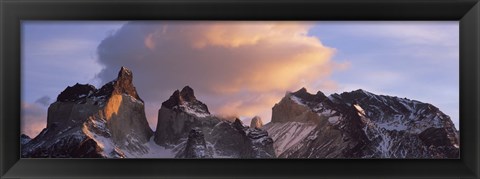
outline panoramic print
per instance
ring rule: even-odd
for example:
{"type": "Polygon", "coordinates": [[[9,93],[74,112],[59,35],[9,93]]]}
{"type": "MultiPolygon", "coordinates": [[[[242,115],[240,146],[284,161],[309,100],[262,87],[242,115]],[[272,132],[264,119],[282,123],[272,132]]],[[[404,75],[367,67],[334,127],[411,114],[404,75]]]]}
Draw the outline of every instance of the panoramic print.
{"type": "Polygon", "coordinates": [[[220,158],[255,159],[285,158],[290,159],[458,159],[460,155],[459,104],[459,25],[457,21],[397,21],[393,22],[345,21],[168,21],[22,21],[21,50],[21,134],[19,138],[22,158],[178,158],[197,159],[220,158]]]}

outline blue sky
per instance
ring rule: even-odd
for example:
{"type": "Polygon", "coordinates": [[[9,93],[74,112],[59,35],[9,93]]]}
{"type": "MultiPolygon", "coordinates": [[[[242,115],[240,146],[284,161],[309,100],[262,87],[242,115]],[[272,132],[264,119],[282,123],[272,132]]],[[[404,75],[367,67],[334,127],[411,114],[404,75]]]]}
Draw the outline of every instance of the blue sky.
{"type": "MultiPolygon", "coordinates": [[[[56,21],[23,21],[22,27],[22,132],[34,135],[46,124],[46,110],[49,104],[56,100],[56,96],[68,86],[77,83],[89,83],[99,87],[116,74],[109,71],[117,70],[124,55],[126,60],[144,55],[151,59],[166,52],[195,52],[199,49],[205,51],[201,55],[207,52],[217,53],[218,48],[224,47],[233,54],[240,54],[238,44],[250,45],[258,42],[248,40],[250,35],[271,41],[276,35],[284,33],[298,35],[303,38],[281,39],[299,45],[310,45],[325,51],[326,57],[319,63],[313,63],[319,71],[326,71],[318,74],[319,78],[304,85],[312,94],[319,90],[329,94],[355,90],[361,88],[374,93],[409,98],[433,104],[452,118],[458,129],[459,117],[459,29],[457,21],[439,22],[320,22],[295,25],[288,28],[265,31],[263,27],[258,25],[258,33],[248,28],[244,31],[235,31],[234,35],[238,37],[227,42],[221,38],[209,37],[211,33],[197,34],[204,31],[213,30],[202,27],[193,32],[187,33],[206,37],[206,42],[196,46],[192,51],[177,49],[183,47],[181,43],[164,46],[170,51],[163,51],[158,47],[169,37],[177,37],[183,41],[196,40],[201,42],[202,38],[183,38],[179,32],[166,36],[162,36],[167,27],[129,23],[121,21],[72,21],[68,22],[56,21]],[[107,57],[96,54],[99,47],[109,53],[107,57]],[[209,42],[212,48],[200,46],[209,42]],[[321,47],[314,43],[322,43],[321,47]],[[123,56],[114,56],[118,53],[123,56]]],[[[222,105],[228,104],[235,107],[244,113],[235,114],[249,119],[254,113],[258,113],[265,121],[269,121],[272,104],[258,102],[258,98],[278,102],[286,90],[295,90],[299,85],[293,84],[283,89],[278,83],[278,95],[264,96],[264,88],[244,90],[245,86],[231,97],[234,101],[227,97],[216,98],[216,94],[225,94],[216,91],[204,92],[209,90],[200,86],[196,92],[198,98],[208,104],[212,111],[230,111],[222,105]],[[244,106],[253,106],[264,107],[263,111],[248,109],[244,106]]],[[[147,98],[146,105],[147,116],[151,127],[155,126],[156,112],[163,99],[167,99],[174,87],[181,88],[180,84],[172,83],[173,87],[163,88],[133,79],[139,93],[147,98]],[[153,94],[147,94],[150,89],[157,89],[159,98],[150,98],[153,94]]],[[[131,66],[135,75],[142,77],[154,74],[135,69],[149,69],[154,63],[146,62],[143,57],[139,60],[146,63],[143,67],[136,62],[124,62],[131,66]]],[[[275,47],[289,49],[297,46],[275,45],[275,47]]],[[[229,31],[219,31],[216,27],[216,34],[234,33],[229,31]]],[[[271,46],[259,46],[253,49],[270,49],[271,46]]],[[[181,53],[181,58],[192,58],[181,53]]],[[[166,73],[158,75],[167,76],[172,74],[166,73]]],[[[289,54],[280,50],[275,52],[289,54]]],[[[217,54],[213,57],[221,56],[225,54],[217,54]]],[[[266,54],[260,53],[263,59],[266,54]]]]}
{"type": "Polygon", "coordinates": [[[331,77],[333,81],[339,81],[341,91],[350,91],[361,88],[377,94],[384,94],[418,100],[424,102],[430,103],[438,107],[445,113],[450,116],[458,129],[459,115],[459,28],[457,21],[449,22],[324,22],[312,29],[310,33],[318,36],[325,45],[336,48],[337,52],[333,61],[345,61],[350,63],[350,68],[334,73],[331,77]]]}

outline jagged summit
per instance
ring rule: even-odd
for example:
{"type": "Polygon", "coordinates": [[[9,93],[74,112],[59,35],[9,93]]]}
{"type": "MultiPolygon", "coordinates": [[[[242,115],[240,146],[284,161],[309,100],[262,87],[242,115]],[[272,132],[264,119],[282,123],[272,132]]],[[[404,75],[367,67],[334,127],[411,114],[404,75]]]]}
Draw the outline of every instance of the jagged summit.
{"type": "Polygon", "coordinates": [[[77,84],[68,87],[58,95],[57,101],[51,104],[48,109],[47,122],[47,127],[37,136],[25,145],[22,149],[22,157],[82,157],[93,158],[102,157],[113,158],[143,155],[148,153],[148,145],[146,145],[153,133],[147,122],[143,102],[138,95],[136,90],[132,83],[133,79],[132,72],[123,66],[119,72],[117,78],[98,89],[91,85],[87,84],[77,84]]]}
{"type": "Polygon", "coordinates": [[[63,91],[58,95],[57,100],[59,102],[74,102],[85,103],[87,98],[106,99],[115,94],[126,94],[131,96],[143,102],[143,101],[138,95],[136,89],[132,83],[133,79],[133,73],[128,69],[122,66],[120,70],[116,79],[104,85],[100,89],[96,89],[93,85],[87,84],[81,84],[77,83],[73,86],[69,86],[63,91]]]}
{"type": "Polygon", "coordinates": [[[395,158],[459,158],[459,134],[449,116],[445,114],[433,105],[410,99],[384,95],[377,95],[362,89],[331,95],[324,99],[320,97],[324,93],[310,94],[303,88],[295,93],[287,93],[283,99],[272,108],[272,121],[263,127],[274,138],[277,156],[289,158],[395,158]]]}
{"type": "Polygon", "coordinates": [[[171,109],[175,106],[180,105],[184,104],[183,103],[182,99],[181,98],[179,90],[175,90],[173,94],[169,97],[169,99],[163,102],[162,105],[164,107],[171,109]]]}
{"type": "Polygon", "coordinates": [[[311,94],[309,93],[308,93],[307,89],[304,87],[302,87],[302,88],[298,90],[295,92],[292,93],[295,94],[300,95],[303,94],[311,94]]]}
{"type": "Polygon", "coordinates": [[[175,90],[168,100],[164,101],[158,112],[158,121],[154,139],[155,143],[166,148],[170,148],[177,153],[174,157],[183,158],[207,158],[211,157],[244,158],[270,158],[275,157],[273,147],[273,140],[269,137],[267,132],[259,128],[252,128],[245,126],[237,116],[232,120],[228,120],[218,116],[210,115],[207,106],[196,98],[194,94],[194,90],[189,86],[185,86],[182,90],[175,90]]]}
{"type": "Polygon", "coordinates": [[[197,100],[194,94],[194,90],[190,87],[189,86],[185,86],[181,91],[177,90],[175,90],[173,94],[169,97],[169,99],[163,102],[161,106],[165,107],[169,109],[177,109],[180,107],[185,107],[186,110],[193,110],[193,112],[201,113],[210,114],[210,113],[207,106],[203,103],[201,101],[197,100]]]}
{"type": "Polygon", "coordinates": [[[124,77],[132,79],[133,78],[131,70],[130,70],[127,68],[123,66],[120,69],[120,70],[117,77],[119,78],[124,77]]]}
{"type": "Polygon", "coordinates": [[[113,89],[112,93],[115,94],[127,94],[139,100],[143,101],[138,95],[136,89],[133,84],[133,74],[130,70],[125,67],[122,66],[118,74],[117,79],[111,82],[106,84],[107,85],[111,84],[113,85],[113,89]]]}
{"type": "Polygon", "coordinates": [[[194,94],[194,90],[189,86],[185,86],[180,92],[180,95],[184,101],[191,102],[196,100],[196,98],[194,94]]]}
{"type": "Polygon", "coordinates": [[[320,91],[319,90],[316,94],[312,94],[307,91],[305,87],[302,87],[302,88],[295,92],[289,93],[292,95],[300,98],[307,102],[312,102],[322,100],[323,100],[327,97],[320,91]]]}
{"type": "Polygon", "coordinates": [[[76,84],[72,86],[68,86],[65,90],[60,93],[57,98],[57,101],[62,102],[74,102],[86,97],[91,94],[97,90],[93,85],[87,84],[82,84],[76,83],[76,84]]]}

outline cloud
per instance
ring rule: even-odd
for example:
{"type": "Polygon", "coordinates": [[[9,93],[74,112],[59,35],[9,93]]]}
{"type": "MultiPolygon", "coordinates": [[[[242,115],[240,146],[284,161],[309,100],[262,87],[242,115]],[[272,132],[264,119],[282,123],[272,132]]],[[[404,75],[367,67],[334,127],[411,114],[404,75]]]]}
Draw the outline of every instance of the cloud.
{"type": "Polygon", "coordinates": [[[52,99],[48,96],[44,96],[40,98],[35,101],[35,103],[40,104],[44,106],[49,106],[50,104],[50,100],[52,99]]]}
{"type": "Polygon", "coordinates": [[[146,102],[159,104],[168,98],[173,91],[187,85],[191,86],[195,91],[198,98],[206,103],[214,113],[225,115],[245,115],[252,116],[259,113],[271,112],[271,107],[284,95],[286,90],[295,90],[320,79],[327,80],[333,70],[347,66],[333,63],[330,59],[335,50],[322,44],[317,37],[308,35],[312,24],[303,22],[167,22],[132,22],[125,25],[115,33],[102,41],[97,50],[99,62],[105,68],[96,76],[105,83],[113,79],[121,65],[131,69],[134,74],[134,82],[140,95],[146,102]]]}
{"type": "Polygon", "coordinates": [[[21,112],[21,133],[29,136],[33,138],[39,134],[46,126],[46,121],[47,115],[45,107],[44,107],[37,103],[28,103],[24,101],[22,101],[21,112]]]}

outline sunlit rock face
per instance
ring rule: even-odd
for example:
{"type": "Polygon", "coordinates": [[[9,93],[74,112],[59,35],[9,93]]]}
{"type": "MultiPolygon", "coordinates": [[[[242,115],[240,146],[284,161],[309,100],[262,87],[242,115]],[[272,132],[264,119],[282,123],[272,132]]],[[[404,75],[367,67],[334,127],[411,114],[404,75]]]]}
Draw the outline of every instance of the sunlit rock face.
{"type": "Polygon", "coordinates": [[[263,127],[273,139],[276,156],[283,158],[459,158],[459,133],[455,128],[450,118],[433,105],[409,99],[373,94],[363,90],[359,90],[326,96],[320,92],[315,95],[308,93],[304,88],[296,92],[289,93],[277,104],[272,108],[272,121],[263,127]]]}
{"type": "Polygon", "coordinates": [[[123,66],[119,71],[117,79],[110,82],[98,89],[91,85],[76,84],[68,87],[58,95],[56,102],[52,103],[48,109],[47,126],[42,132],[23,147],[22,148],[22,157],[126,157],[125,152],[132,153],[146,153],[147,149],[143,144],[147,142],[153,134],[153,131],[149,128],[144,111],[144,104],[138,95],[135,88],[132,83],[133,77],[132,72],[123,66]]]}
{"type": "Polygon", "coordinates": [[[167,101],[163,102],[159,111],[157,127],[154,140],[159,145],[172,149],[177,152],[176,157],[181,158],[207,158],[211,157],[218,158],[270,158],[275,157],[273,149],[273,141],[268,135],[266,131],[259,129],[252,129],[244,126],[238,118],[234,121],[211,115],[207,106],[196,98],[191,87],[187,86],[180,90],[175,91],[167,101]],[[203,142],[191,142],[194,141],[202,141],[200,135],[192,135],[201,133],[205,141],[206,150],[203,150],[203,142]],[[192,146],[196,146],[201,152],[193,152],[192,146]]]}

